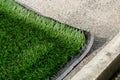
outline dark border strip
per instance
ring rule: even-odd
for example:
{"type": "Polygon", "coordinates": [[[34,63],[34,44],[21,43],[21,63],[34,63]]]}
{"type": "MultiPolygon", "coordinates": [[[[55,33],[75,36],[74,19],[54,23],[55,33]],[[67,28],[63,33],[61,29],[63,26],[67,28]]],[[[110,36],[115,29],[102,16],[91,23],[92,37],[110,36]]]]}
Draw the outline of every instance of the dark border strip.
{"type": "Polygon", "coordinates": [[[81,62],[88,54],[88,53],[90,50],[93,44],[94,40],[94,35],[89,32],[83,31],[85,32],[85,36],[87,40],[85,46],[80,52],[79,54],[78,54],[72,59],[68,62],[64,68],[59,71],[57,76],[55,77],[50,78],[53,80],[61,80],[67,76],[75,67],[75,66],[81,62]],[[81,56],[81,54],[82,54],[82,55],[81,56]]]}
{"type": "MultiPolygon", "coordinates": [[[[87,40],[85,45],[83,49],[74,57],[66,64],[64,68],[62,68],[59,72],[58,70],[57,76],[55,76],[51,77],[51,80],[61,80],[65,78],[75,67],[78,63],[79,63],[86,57],[92,46],[94,41],[94,35],[92,33],[85,31],[84,31],[86,39],[87,40]]],[[[76,28],[64,23],[62,23],[57,20],[53,19],[50,17],[45,16],[43,15],[39,12],[33,9],[25,4],[20,2],[16,0],[15,1],[24,7],[28,9],[33,11],[39,15],[41,15],[45,17],[53,20],[62,24],[68,25],[68,27],[70,27],[79,31],[81,29],[76,28]]]]}

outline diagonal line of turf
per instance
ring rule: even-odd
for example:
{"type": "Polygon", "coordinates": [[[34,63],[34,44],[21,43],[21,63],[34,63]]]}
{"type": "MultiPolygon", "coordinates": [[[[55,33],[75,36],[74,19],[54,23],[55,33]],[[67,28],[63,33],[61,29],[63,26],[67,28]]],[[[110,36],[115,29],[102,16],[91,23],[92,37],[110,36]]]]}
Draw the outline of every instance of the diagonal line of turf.
{"type": "Polygon", "coordinates": [[[78,54],[80,49],[82,49],[85,43],[85,37],[83,31],[79,31],[70,27],[70,26],[60,23],[57,22],[51,19],[40,16],[32,12],[25,9],[14,2],[14,0],[0,0],[0,80],[49,80],[52,75],[56,75],[56,72],[66,64],[68,60],[70,60],[74,55],[78,54]]]}

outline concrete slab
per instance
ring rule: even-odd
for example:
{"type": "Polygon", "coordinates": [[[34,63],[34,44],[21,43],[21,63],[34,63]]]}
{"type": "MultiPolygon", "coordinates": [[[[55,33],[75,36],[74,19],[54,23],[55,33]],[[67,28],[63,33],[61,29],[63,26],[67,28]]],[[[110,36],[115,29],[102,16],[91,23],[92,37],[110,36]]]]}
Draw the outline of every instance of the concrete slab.
{"type": "Polygon", "coordinates": [[[74,26],[78,28],[90,30],[92,31],[100,37],[107,38],[116,33],[119,28],[120,30],[120,26],[117,25],[120,25],[120,0],[15,0],[17,1],[33,10],[34,11],[38,12],[40,14],[45,16],[50,17],[61,22],[66,23],[70,25],[74,26]],[[106,32],[107,30],[107,34],[106,32]]]}
{"type": "Polygon", "coordinates": [[[15,0],[24,6],[36,12],[41,15],[49,17],[72,26],[82,29],[90,31],[95,34],[95,42],[93,47],[90,53],[92,53],[87,57],[79,64],[76,67],[65,79],[65,80],[69,80],[72,77],[85,65],[96,55],[99,50],[101,50],[104,45],[107,45],[104,43],[108,43],[109,39],[110,40],[119,32],[120,28],[120,0],[15,0]]]}
{"type": "Polygon", "coordinates": [[[116,37],[109,42],[101,51],[99,51],[97,55],[86,65],[73,77],[72,78],[71,80],[108,80],[112,75],[120,66],[120,32],[117,36],[116,34],[116,37]]]}

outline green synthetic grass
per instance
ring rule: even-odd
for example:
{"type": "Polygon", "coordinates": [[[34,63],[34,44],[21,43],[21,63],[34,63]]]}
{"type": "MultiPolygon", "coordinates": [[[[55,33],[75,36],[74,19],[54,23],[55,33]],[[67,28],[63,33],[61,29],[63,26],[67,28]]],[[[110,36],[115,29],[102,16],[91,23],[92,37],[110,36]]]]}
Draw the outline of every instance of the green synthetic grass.
{"type": "Polygon", "coordinates": [[[64,66],[67,62],[69,60],[77,53],[79,53],[80,49],[82,49],[85,43],[85,37],[83,32],[75,29],[71,28],[67,25],[62,24],[55,21],[51,19],[40,16],[32,12],[25,9],[19,5],[13,0],[0,0],[0,80],[49,80],[51,76],[56,75],[57,71],[64,66]]]}

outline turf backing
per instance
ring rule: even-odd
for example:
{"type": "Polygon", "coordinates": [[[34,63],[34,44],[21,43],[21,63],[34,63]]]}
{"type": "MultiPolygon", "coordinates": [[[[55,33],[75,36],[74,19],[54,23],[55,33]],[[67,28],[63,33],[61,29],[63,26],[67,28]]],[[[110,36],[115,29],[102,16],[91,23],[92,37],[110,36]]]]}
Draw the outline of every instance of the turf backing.
{"type": "Polygon", "coordinates": [[[0,80],[49,80],[51,76],[56,75],[57,71],[64,66],[67,62],[69,60],[75,55],[84,47],[85,43],[85,36],[83,32],[84,31],[79,31],[76,29],[72,28],[69,26],[58,22],[48,18],[35,14],[35,13],[25,9],[19,5],[13,0],[0,0],[0,80]]]}

